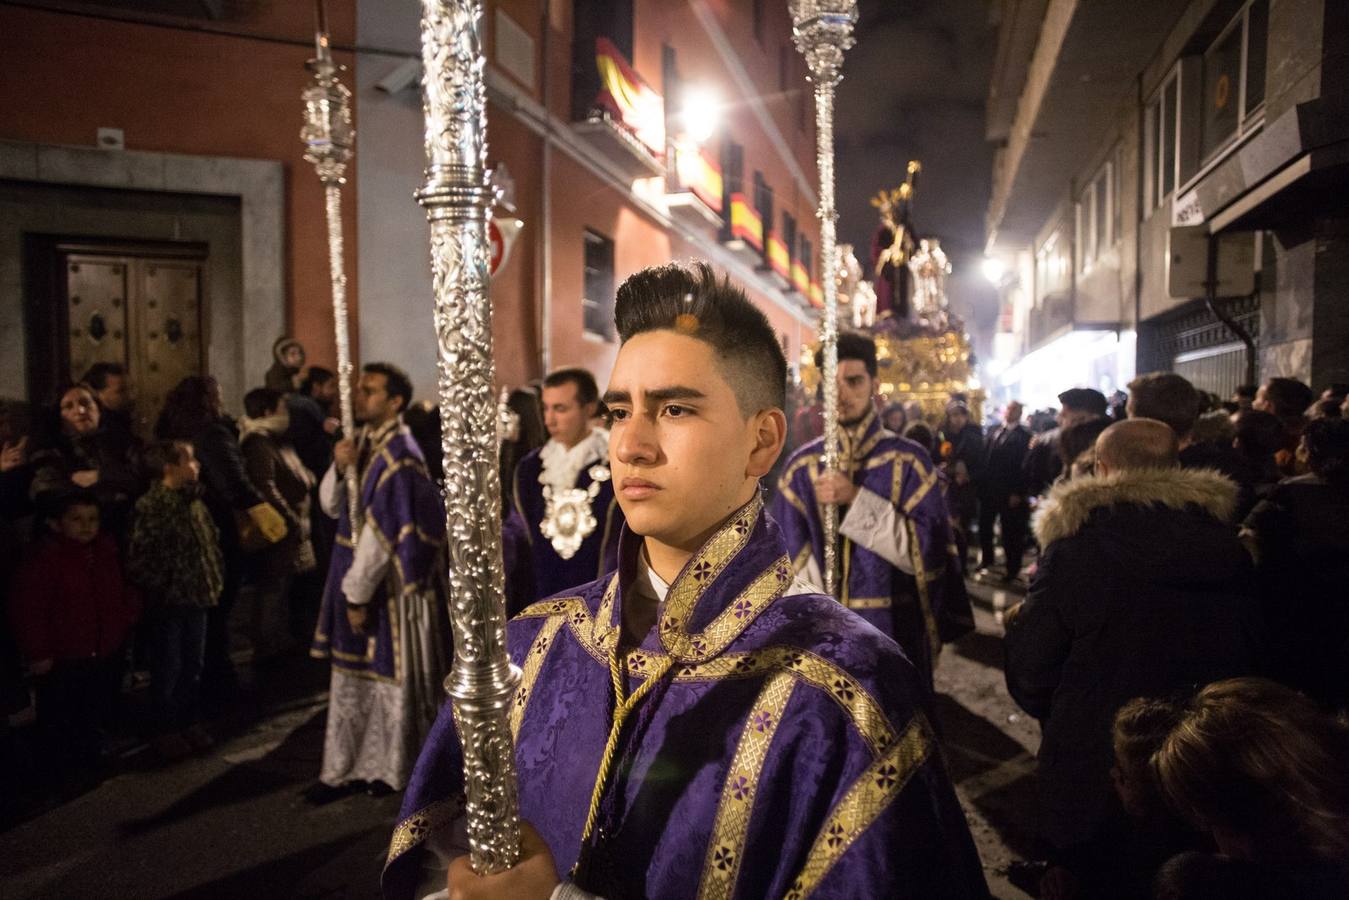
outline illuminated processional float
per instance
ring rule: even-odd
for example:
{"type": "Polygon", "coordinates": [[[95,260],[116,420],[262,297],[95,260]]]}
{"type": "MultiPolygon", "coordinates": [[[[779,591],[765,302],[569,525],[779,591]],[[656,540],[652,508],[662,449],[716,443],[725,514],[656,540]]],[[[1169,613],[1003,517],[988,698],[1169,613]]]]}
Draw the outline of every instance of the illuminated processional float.
{"type": "MultiPolygon", "coordinates": [[[[975,422],[980,420],[984,395],[975,373],[976,360],[962,319],[950,310],[945,286],[952,267],[937,238],[915,238],[911,218],[912,205],[921,164],[909,162],[906,180],[895,189],[881,191],[870,201],[881,217],[870,248],[871,282],[864,279],[864,271],[850,243],[838,246],[836,283],[840,313],[847,316],[853,330],[871,336],[877,345],[879,394],[884,404],[918,402],[928,423],[938,425],[953,394],[964,394],[975,422]]],[[[813,395],[821,376],[814,363],[815,346],[803,347],[800,370],[803,385],[813,395]]]]}

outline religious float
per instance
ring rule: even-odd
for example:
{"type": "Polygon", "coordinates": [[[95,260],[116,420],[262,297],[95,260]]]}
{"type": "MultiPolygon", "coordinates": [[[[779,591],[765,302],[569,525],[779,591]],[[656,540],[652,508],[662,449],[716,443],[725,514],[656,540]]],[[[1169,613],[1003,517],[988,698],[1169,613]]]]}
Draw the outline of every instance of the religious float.
{"type": "MultiPolygon", "coordinates": [[[[872,281],[867,281],[851,244],[838,245],[837,294],[841,316],[846,316],[853,330],[872,336],[877,346],[879,393],[883,404],[917,402],[929,424],[938,425],[953,394],[964,394],[974,421],[981,421],[984,392],[978,385],[972,344],[960,317],[950,311],[945,286],[951,265],[937,238],[914,238],[910,215],[919,163],[909,162],[906,181],[895,189],[881,191],[871,201],[881,217],[871,246],[872,281]]],[[[803,386],[813,397],[821,376],[814,362],[815,346],[806,346],[801,353],[800,375],[803,386]]]]}

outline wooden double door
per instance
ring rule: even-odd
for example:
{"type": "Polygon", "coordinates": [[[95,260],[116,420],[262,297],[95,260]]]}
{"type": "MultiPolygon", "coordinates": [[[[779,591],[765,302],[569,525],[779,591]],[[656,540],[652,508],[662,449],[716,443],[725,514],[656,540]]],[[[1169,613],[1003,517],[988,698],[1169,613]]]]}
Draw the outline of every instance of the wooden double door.
{"type": "Polygon", "coordinates": [[[45,371],[38,378],[77,382],[97,362],[117,362],[127,369],[135,394],[135,419],[137,431],[147,438],[167,394],[183,378],[205,372],[205,281],[207,253],[205,245],[134,242],[94,242],[74,240],[54,240],[45,248],[46,288],[46,352],[38,351],[36,363],[45,371]]]}

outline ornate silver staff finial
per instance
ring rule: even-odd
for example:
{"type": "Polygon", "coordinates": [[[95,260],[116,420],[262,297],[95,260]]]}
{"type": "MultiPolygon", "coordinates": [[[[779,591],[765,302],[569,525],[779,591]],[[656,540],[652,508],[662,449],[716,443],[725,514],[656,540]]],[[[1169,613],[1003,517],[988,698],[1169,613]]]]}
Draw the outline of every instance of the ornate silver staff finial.
{"type": "Polygon", "coordinates": [[[491,873],[510,867],[518,860],[520,848],[517,784],[508,710],[519,676],[507,656],[505,602],[500,533],[500,493],[491,316],[488,288],[489,263],[488,218],[494,196],[487,175],[484,61],[479,40],[482,0],[422,0],[423,111],[425,119],[426,183],[416,194],[430,221],[430,237],[449,554],[450,611],[454,632],[454,662],[446,683],[462,748],[471,859],[476,872],[491,873]]]}
{"type": "MultiPolygon", "coordinates": [[[[337,66],[331,56],[323,1],[318,0],[318,22],[316,34],[316,57],[306,64],[314,74],[313,82],[302,93],[305,108],[301,139],[306,146],[305,159],[314,165],[324,189],[337,360],[340,414],[344,435],[349,439],[355,438],[352,392],[353,367],[351,362],[341,209],[341,187],[345,180],[346,167],[353,154],[355,136],[350,113],[350,92],[337,78],[343,67],[337,66]]],[[[353,464],[347,467],[345,478],[352,543],[356,542],[360,532],[359,503],[359,474],[353,464]]]]}
{"type": "MultiPolygon", "coordinates": [[[[824,469],[833,472],[839,471],[839,434],[837,395],[837,269],[833,113],[835,87],[841,79],[844,52],[854,45],[853,30],[858,17],[856,0],[788,0],[795,45],[805,58],[814,88],[817,131],[817,152],[820,186],[819,216],[821,224],[820,244],[824,298],[822,379],[824,404],[824,469]]],[[[828,503],[824,509],[824,575],[826,592],[837,596],[837,560],[838,507],[828,503]]]]}

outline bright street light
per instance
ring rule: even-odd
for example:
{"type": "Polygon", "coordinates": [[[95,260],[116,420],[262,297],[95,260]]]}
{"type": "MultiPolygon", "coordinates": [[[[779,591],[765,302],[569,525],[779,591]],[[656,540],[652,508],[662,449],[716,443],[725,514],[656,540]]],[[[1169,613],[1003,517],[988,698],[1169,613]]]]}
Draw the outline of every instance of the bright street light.
{"type": "Polygon", "coordinates": [[[687,136],[697,143],[701,144],[710,138],[720,122],[721,106],[718,96],[709,88],[702,86],[689,86],[684,89],[682,96],[682,109],[681,113],[684,130],[687,136]]]}
{"type": "Polygon", "coordinates": [[[981,270],[985,278],[992,284],[996,286],[1001,285],[1003,279],[1006,272],[1006,264],[1000,257],[985,257],[982,261],[981,266],[981,270]]]}

